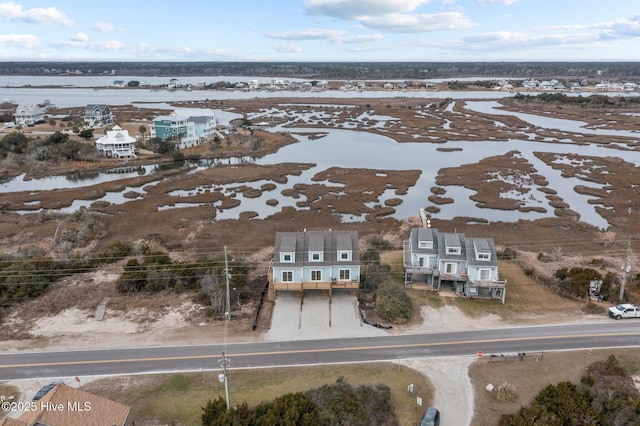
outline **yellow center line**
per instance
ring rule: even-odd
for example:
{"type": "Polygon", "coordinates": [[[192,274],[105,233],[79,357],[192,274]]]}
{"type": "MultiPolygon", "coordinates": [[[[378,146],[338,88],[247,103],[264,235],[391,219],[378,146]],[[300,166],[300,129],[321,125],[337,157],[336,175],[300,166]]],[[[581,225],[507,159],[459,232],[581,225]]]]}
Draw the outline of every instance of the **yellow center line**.
{"type": "MultiPolygon", "coordinates": [[[[364,346],[340,348],[302,349],[289,350],[226,354],[227,357],[273,356],[294,354],[340,352],[354,351],[394,349],[456,345],[508,342],[513,341],[529,341],[545,339],[557,340],[562,339],[572,339],[584,337],[592,337],[637,336],[639,332],[623,332],[618,333],[578,334],[573,335],[541,336],[486,339],[479,339],[449,342],[442,342],[398,344],[375,346],[364,346]]],[[[220,354],[209,354],[207,355],[188,355],[159,357],[137,358],[70,361],[47,362],[18,364],[0,365],[0,369],[51,366],[77,365],[143,362],[189,360],[219,358],[220,354]]]]}

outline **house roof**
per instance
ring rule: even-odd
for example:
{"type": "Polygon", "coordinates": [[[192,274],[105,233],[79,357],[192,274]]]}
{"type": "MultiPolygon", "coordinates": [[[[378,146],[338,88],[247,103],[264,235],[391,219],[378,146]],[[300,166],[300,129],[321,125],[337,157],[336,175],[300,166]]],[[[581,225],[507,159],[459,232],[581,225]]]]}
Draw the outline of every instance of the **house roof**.
{"type": "Polygon", "coordinates": [[[91,112],[98,111],[102,113],[103,115],[106,114],[110,113],[110,108],[108,105],[104,104],[88,104],[85,108],[85,112],[91,112]]]}
{"type": "Polygon", "coordinates": [[[24,422],[17,419],[6,417],[2,419],[0,419],[0,426],[29,426],[28,424],[24,422]]]}
{"type": "Polygon", "coordinates": [[[16,114],[31,115],[33,115],[44,114],[45,110],[36,104],[19,104],[16,109],[16,114]]]}
{"type": "Polygon", "coordinates": [[[96,140],[96,144],[113,144],[134,143],[136,142],[136,138],[129,135],[128,130],[122,129],[120,126],[116,125],[112,129],[107,131],[106,135],[103,136],[96,140]]]}
{"type": "Polygon", "coordinates": [[[438,255],[440,259],[459,260],[464,260],[466,255],[464,244],[464,235],[459,233],[440,233],[437,235],[438,243],[438,255]],[[447,253],[447,248],[460,248],[459,254],[447,253]]]}
{"type": "Polygon", "coordinates": [[[411,234],[410,239],[412,247],[412,252],[415,253],[433,254],[437,253],[438,247],[438,230],[435,228],[411,228],[411,234]],[[433,241],[433,246],[431,249],[419,247],[419,241],[433,241]]]}
{"type": "Polygon", "coordinates": [[[351,260],[347,262],[340,260],[340,265],[355,264],[359,264],[360,259],[359,256],[358,233],[355,231],[330,231],[277,232],[274,250],[274,265],[279,266],[303,266],[307,264],[309,252],[323,252],[323,262],[313,262],[313,265],[328,265],[338,263],[337,257],[338,251],[352,251],[351,260]],[[280,253],[295,253],[295,262],[285,264],[280,262],[280,253]]]}
{"type": "Polygon", "coordinates": [[[469,265],[488,266],[497,266],[498,262],[494,242],[492,238],[476,238],[469,237],[465,238],[466,242],[467,260],[469,265]],[[477,260],[476,253],[490,253],[490,260],[477,260]]]}
{"type": "Polygon", "coordinates": [[[92,426],[115,425],[120,426],[124,425],[129,415],[130,407],[120,403],[62,384],[58,384],[43,396],[36,404],[36,410],[26,412],[18,419],[28,425],[40,423],[50,426],[92,426]],[[43,409],[48,403],[52,406],[61,404],[62,409],[58,411],[43,409]],[[79,409],[75,409],[69,404],[76,404],[79,409]]]}

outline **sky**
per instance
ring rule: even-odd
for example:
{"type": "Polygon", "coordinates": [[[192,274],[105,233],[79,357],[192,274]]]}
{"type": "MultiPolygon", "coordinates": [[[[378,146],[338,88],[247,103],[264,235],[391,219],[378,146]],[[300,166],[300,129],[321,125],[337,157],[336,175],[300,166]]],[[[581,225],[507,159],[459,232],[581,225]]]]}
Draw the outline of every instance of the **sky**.
{"type": "Polygon", "coordinates": [[[478,61],[640,61],[640,7],[635,0],[282,0],[194,0],[164,1],[128,0],[88,1],[84,0],[0,1],[0,61],[292,61],[297,62],[318,61],[453,62],[478,61]]]}

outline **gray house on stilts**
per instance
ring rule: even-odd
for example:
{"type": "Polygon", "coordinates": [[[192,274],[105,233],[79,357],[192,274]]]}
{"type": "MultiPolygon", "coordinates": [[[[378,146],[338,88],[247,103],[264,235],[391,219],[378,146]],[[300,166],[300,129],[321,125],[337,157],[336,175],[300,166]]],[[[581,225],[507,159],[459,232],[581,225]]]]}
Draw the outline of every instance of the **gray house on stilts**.
{"type": "Polygon", "coordinates": [[[443,286],[451,288],[457,295],[472,298],[481,298],[500,299],[504,304],[506,293],[506,280],[499,280],[497,257],[493,239],[489,238],[471,238],[459,233],[440,233],[436,228],[412,228],[409,240],[404,241],[403,248],[403,255],[405,286],[417,288],[421,287],[433,291],[440,291],[443,286]]]}

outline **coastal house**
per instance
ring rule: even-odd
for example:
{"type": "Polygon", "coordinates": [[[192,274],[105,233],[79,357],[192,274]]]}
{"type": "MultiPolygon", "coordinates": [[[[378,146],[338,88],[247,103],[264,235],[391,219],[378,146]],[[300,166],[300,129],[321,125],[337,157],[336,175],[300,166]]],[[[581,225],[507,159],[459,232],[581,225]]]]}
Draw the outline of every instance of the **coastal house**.
{"type": "Polygon", "coordinates": [[[129,135],[128,131],[121,128],[120,126],[116,125],[111,130],[107,130],[106,135],[96,140],[96,148],[99,155],[108,157],[119,158],[132,158],[136,157],[135,138],[129,135]]]}
{"type": "Polygon", "coordinates": [[[129,406],[98,396],[82,390],[60,383],[53,386],[48,386],[43,389],[45,393],[34,403],[32,409],[26,411],[17,418],[3,424],[0,420],[0,425],[13,426],[34,426],[38,425],[59,426],[113,425],[120,426],[129,426],[128,418],[130,410],[129,406]]]}
{"type": "Polygon", "coordinates": [[[349,289],[356,292],[359,288],[360,274],[360,259],[357,231],[306,231],[300,232],[280,232],[276,233],[273,259],[270,265],[268,274],[269,286],[269,300],[275,300],[278,292],[283,291],[294,291],[303,297],[306,290],[319,290],[328,292],[330,302],[332,293],[334,289],[349,289]]]}
{"type": "Polygon", "coordinates": [[[168,115],[159,116],[155,118],[151,130],[152,136],[165,140],[171,137],[175,138],[178,142],[177,148],[182,149],[195,146],[208,141],[214,137],[217,125],[217,121],[212,111],[208,110],[198,110],[198,114],[182,115],[175,111],[168,115]]]}
{"type": "Polygon", "coordinates": [[[46,110],[47,109],[43,108],[36,104],[19,104],[16,109],[14,114],[15,124],[23,126],[31,126],[44,121],[46,110]]]}
{"type": "Polygon", "coordinates": [[[506,292],[506,280],[499,280],[499,275],[497,257],[493,239],[489,238],[474,238],[466,237],[460,233],[443,233],[434,228],[411,228],[409,240],[405,240],[403,244],[403,260],[406,286],[428,289],[432,291],[439,291],[444,285],[448,286],[457,294],[464,297],[470,297],[499,299],[504,303],[506,292]]]}
{"type": "Polygon", "coordinates": [[[101,127],[109,125],[113,123],[113,116],[109,106],[104,104],[90,104],[85,107],[84,122],[87,126],[92,127],[101,127]]]}

